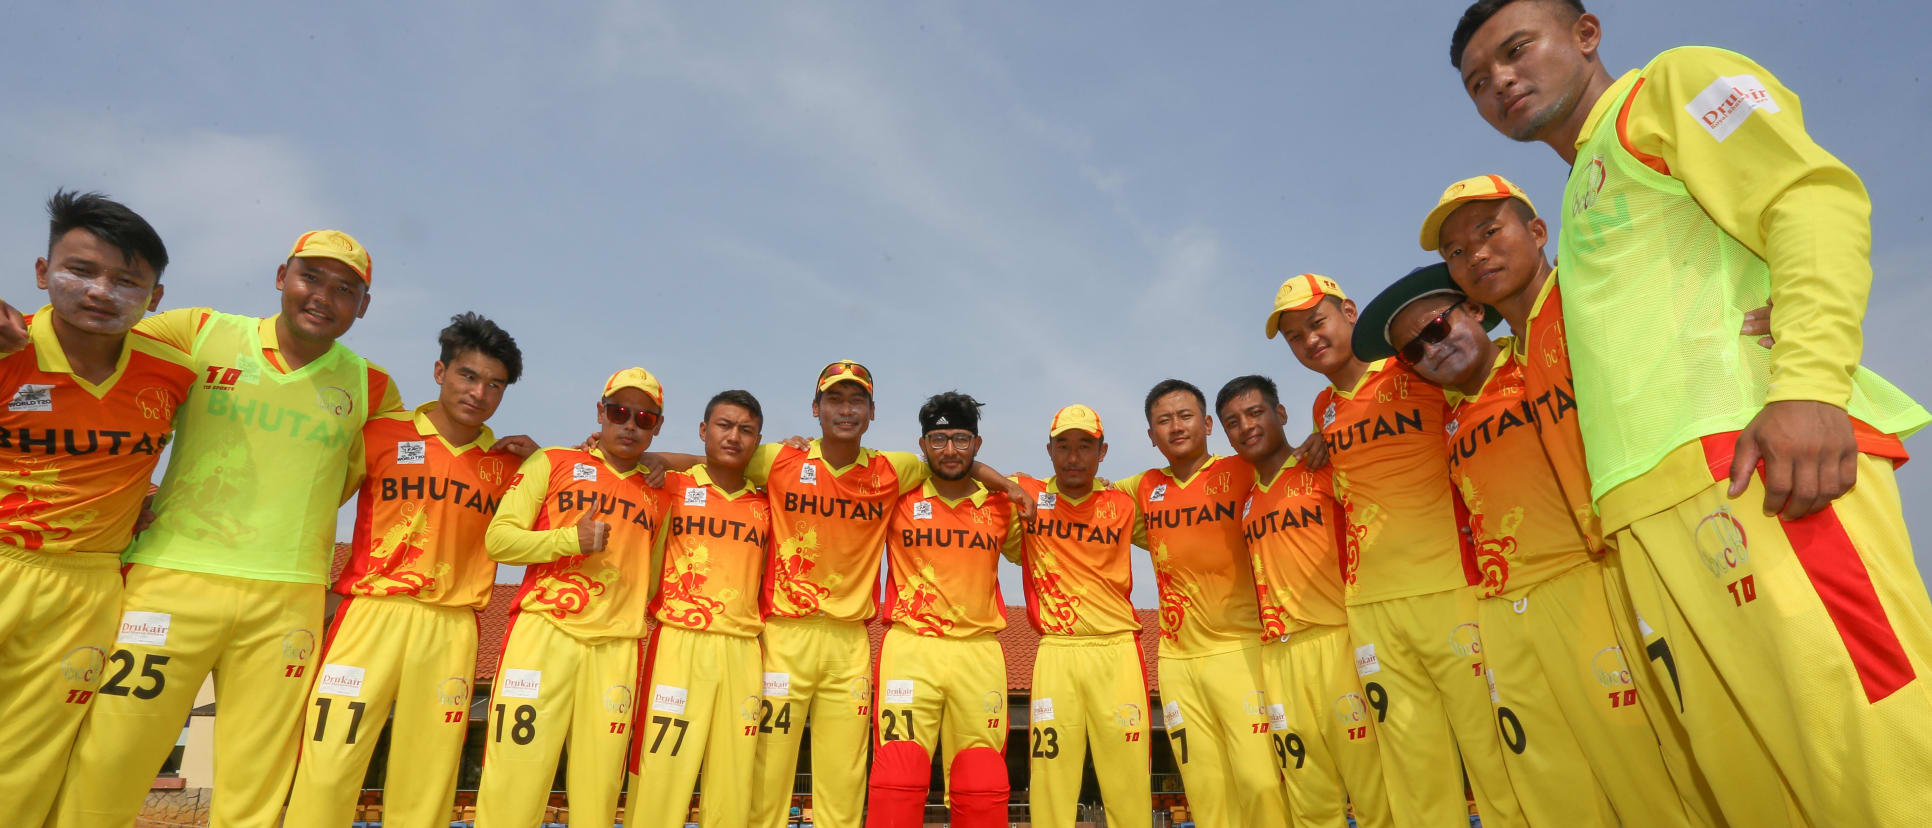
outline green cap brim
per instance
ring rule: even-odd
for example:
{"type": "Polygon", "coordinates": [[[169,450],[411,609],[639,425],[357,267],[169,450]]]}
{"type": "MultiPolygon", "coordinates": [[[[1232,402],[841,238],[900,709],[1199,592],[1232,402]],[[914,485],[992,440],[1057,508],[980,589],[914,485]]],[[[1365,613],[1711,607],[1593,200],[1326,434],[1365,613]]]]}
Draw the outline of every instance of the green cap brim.
{"type": "MultiPolygon", "coordinates": [[[[1352,341],[1355,357],[1367,363],[1396,356],[1397,350],[1388,340],[1388,329],[1393,318],[1413,302],[1429,296],[1450,293],[1465,295],[1453,281],[1445,264],[1437,263],[1412,270],[1385,289],[1360,310],[1352,341]]],[[[1504,320],[1494,307],[1484,306],[1483,328],[1487,331],[1492,330],[1504,320]]]]}

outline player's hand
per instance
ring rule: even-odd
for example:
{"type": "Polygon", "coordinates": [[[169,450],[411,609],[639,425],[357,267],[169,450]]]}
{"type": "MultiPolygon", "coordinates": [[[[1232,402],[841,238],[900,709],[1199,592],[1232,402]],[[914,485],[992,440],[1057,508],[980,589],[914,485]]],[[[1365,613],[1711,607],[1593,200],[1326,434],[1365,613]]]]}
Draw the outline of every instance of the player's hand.
{"type": "Polygon", "coordinates": [[[139,513],[133,530],[134,534],[139,534],[147,529],[156,519],[156,513],[144,503],[142,508],[139,513]]]}
{"type": "Polygon", "coordinates": [[[585,512],[576,524],[580,554],[590,554],[602,551],[607,546],[610,529],[608,524],[598,519],[604,499],[601,495],[594,499],[591,508],[585,512]]]}
{"type": "Polygon", "coordinates": [[[1011,501],[1022,520],[1033,520],[1036,516],[1036,504],[1022,486],[1008,479],[1004,488],[1005,495],[1011,501]]]}
{"type": "Polygon", "coordinates": [[[593,433],[588,436],[583,441],[575,447],[577,450],[586,452],[599,447],[599,433],[593,433]]]}
{"type": "Polygon", "coordinates": [[[29,343],[27,325],[23,315],[8,303],[0,300],[0,354],[10,354],[24,349],[29,343]]]}
{"type": "Polygon", "coordinates": [[[798,435],[794,435],[787,438],[783,441],[783,445],[801,451],[809,451],[810,447],[810,441],[806,438],[798,435]]]}
{"type": "Polygon", "coordinates": [[[1317,432],[1309,436],[1293,453],[1300,461],[1303,467],[1313,470],[1318,470],[1328,465],[1329,460],[1327,445],[1321,433],[1317,432]]]}
{"type": "Polygon", "coordinates": [[[1771,335],[1770,323],[1772,308],[1772,303],[1767,299],[1767,304],[1760,308],[1747,312],[1744,317],[1740,334],[1747,336],[1756,336],[1760,338],[1756,341],[1763,347],[1770,348],[1775,344],[1775,339],[1771,335]]]}
{"type": "Polygon", "coordinates": [[[1747,489],[1752,472],[1762,464],[1761,476],[1765,487],[1764,513],[1794,520],[1820,511],[1855,485],[1857,448],[1849,415],[1842,409],[1827,403],[1804,400],[1785,400],[1768,403],[1740,433],[1730,471],[1729,497],[1736,498],[1747,489]]]}
{"type": "Polygon", "coordinates": [[[645,472],[645,484],[651,488],[663,488],[668,471],[668,464],[661,455],[649,451],[640,456],[637,467],[645,472]]]}
{"type": "Polygon", "coordinates": [[[512,435],[501,438],[491,447],[490,451],[499,451],[511,453],[521,458],[526,458],[537,450],[538,446],[534,440],[526,435],[512,435]]]}

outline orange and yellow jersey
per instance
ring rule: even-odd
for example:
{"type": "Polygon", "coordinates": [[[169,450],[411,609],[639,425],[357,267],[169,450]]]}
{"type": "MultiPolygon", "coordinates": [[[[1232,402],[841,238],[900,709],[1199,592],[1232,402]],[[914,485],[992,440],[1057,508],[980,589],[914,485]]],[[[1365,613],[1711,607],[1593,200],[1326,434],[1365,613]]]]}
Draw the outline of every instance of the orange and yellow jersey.
{"type": "Polygon", "coordinates": [[[1590,482],[1578,420],[1574,381],[1564,333],[1561,297],[1556,271],[1552,271],[1547,277],[1529,314],[1526,334],[1515,338],[1515,356],[1522,364],[1525,395],[1535,415],[1539,439],[1563,493],[1566,505],[1592,553],[1604,552],[1602,526],[1591,500],[1590,482]]]}
{"type": "Polygon", "coordinates": [[[489,601],[497,564],[485,554],[485,532],[520,458],[511,452],[489,451],[496,438],[486,425],[469,444],[453,445],[438,430],[428,414],[439,405],[431,401],[410,412],[374,416],[362,429],[363,451],[353,458],[349,481],[358,491],[351,559],[334,584],[334,591],[345,596],[409,596],[431,605],[480,609],[489,601]]]}
{"type": "Polygon", "coordinates": [[[160,454],[171,438],[174,409],[185,399],[196,375],[192,362],[183,350],[138,334],[127,335],[114,371],[98,385],[76,376],[56,336],[50,306],[26,317],[29,345],[0,359],[0,397],[9,400],[0,418],[0,544],[39,553],[119,553],[127,546],[160,454]]]}
{"type": "Polygon", "coordinates": [[[1096,488],[1080,499],[1061,493],[1054,479],[1042,480],[1018,474],[1013,479],[1035,500],[1036,518],[1022,522],[1016,510],[1012,519],[1021,532],[1017,557],[1010,548],[1007,555],[1022,566],[1029,619],[1040,634],[1062,636],[1103,636],[1141,629],[1130,598],[1132,586],[1131,548],[1136,520],[1132,495],[1114,488],[1096,488]]]}
{"type": "MultiPolygon", "coordinates": [[[[193,354],[197,335],[216,311],[206,307],[176,309],[150,315],[137,322],[136,332],[170,345],[186,353],[193,354]]],[[[369,363],[367,396],[373,413],[379,414],[403,410],[399,389],[385,368],[369,363]]],[[[280,350],[276,322],[279,315],[259,319],[258,332],[262,346],[262,357],[273,367],[285,373],[289,371],[288,362],[280,350]]],[[[210,383],[220,382],[219,378],[213,378],[210,383]]]]}
{"type": "Polygon", "coordinates": [[[1346,525],[1332,490],[1331,469],[1309,469],[1292,458],[1268,480],[1258,479],[1242,507],[1243,536],[1249,552],[1258,596],[1262,639],[1275,639],[1303,629],[1320,626],[1343,626],[1347,624],[1339,551],[1346,525]]]}
{"type": "Polygon", "coordinates": [[[648,487],[644,470],[634,467],[620,472],[599,451],[552,447],[531,454],[512,479],[487,530],[485,543],[490,557],[499,562],[528,565],[512,611],[538,614],[579,640],[643,638],[651,597],[662,571],[655,555],[656,539],[667,505],[664,491],[648,487]],[[588,555],[580,550],[576,523],[592,508],[610,528],[606,548],[588,555]]]}
{"type": "Polygon", "coordinates": [[[1113,484],[1133,497],[1137,514],[1133,540],[1151,553],[1161,600],[1161,655],[1178,657],[1202,656],[1253,645],[1261,633],[1253,576],[1239,512],[1256,478],[1252,465],[1238,457],[1209,457],[1200,469],[1185,479],[1177,479],[1170,468],[1149,470],[1113,484]]]}
{"type": "Polygon", "coordinates": [[[662,565],[660,584],[651,611],[658,624],[748,638],[757,637],[764,627],[759,601],[763,568],[770,548],[771,512],[768,497],[748,482],[737,491],[728,491],[713,480],[704,464],[683,472],[668,473],[664,493],[669,505],[657,542],[662,565]]]}
{"type": "Polygon", "coordinates": [[[1329,452],[1335,491],[1348,522],[1341,564],[1347,601],[1353,605],[1440,592],[1478,582],[1460,539],[1460,506],[1450,483],[1443,433],[1446,405],[1442,391],[1393,358],[1371,363],[1354,388],[1345,390],[1330,386],[1318,394],[1312,410],[1329,452]]]}
{"type": "Polygon", "coordinates": [[[1504,337],[1489,376],[1477,396],[1467,396],[1454,389],[1444,390],[1451,409],[1444,428],[1449,448],[1450,473],[1466,507],[1484,597],[1513,597],[1590,559],[1590,554],[1537,434],[1533,401],[1526,393],[1523,364],[1515,358],[1516,344],[1504,337]]]}
{"type": "Polygon", "coordinates": [[[807,451],[776,444],[760,445],[746,472],[749,479],[766,489],[773,505],[773,545],[766,573],[764,604],[766,614],[795,617],[822,615],[840,620],[863,621],[873,616],[878,592],[878,577],[891,509],[896,498],[922,484],[929,473],[924,460],[911,453],[862,449],[852,465],[835,469],[822,457],[820,441],[814,440],[807,451]]]}
{"type": "Polygon", "coordinates": [[[1004,496],[994,495],[975,480],[973,494],[955,501],[942,497],[929,479],[919,489],[901,496],[893,508],[887,542],[888,578],[881,604],[886,619],[920,636],[962,638],[995,632],[1005,628],[1004,606],[998,578],[999,561],[1007,548],[1019,541],[1013,506],[1004,496]]]}

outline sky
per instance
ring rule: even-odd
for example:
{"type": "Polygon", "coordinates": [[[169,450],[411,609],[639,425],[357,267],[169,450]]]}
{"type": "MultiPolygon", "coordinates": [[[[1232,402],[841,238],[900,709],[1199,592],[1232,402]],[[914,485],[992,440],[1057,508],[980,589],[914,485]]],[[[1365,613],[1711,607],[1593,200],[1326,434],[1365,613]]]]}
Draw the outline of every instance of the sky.
{"type": "MultiPolygon", "coordinates": [[[[816,371],[834,358],[864,361],[879,378],[871,447],[916,450],[916,406],[929,394],[958,388],[985,401],[983,460],[1002,470],[1046,475],[1045,426],[1057,408],[1078,401],[1100,410],[1112,439],[1106,477],[1162,465],[1137,415],[1146,389],[1172,375],[1214,392],[1228,378],[1258,371],[1279,381],[1296,435],[1310,429],[1309,403],[1324,383],[1260,330],[1280,281],[1299,272],[1326,273],[1364,300],[1432,255],[1415,247],[1416,227],[1447,183],[1476,173],[1506,174],[1542,204],[1555,204],[1568,169],[1547,146],[1511,143],[1480,121],[1446,58],[1460,3],[981,3],[915,1],[887,3],[427,3],[28,4],[11,9],[0,43],[14,58],[0,109],[0,247],[15,263],[0,298],[28,309],[43,304],[30,270],[45,244],[44,199],[57,187],[104,190],[147,216],[171,251],[164,308],[204,305],[264,316],[278,309],[272,274],[297,234],[326,226],[354,233],[374,254],[373,303],[344,341],[395,374],[410,405],[434,398],[435,335],[451,314],[474,309],[517,336],[527,364],[492,425],[548,444],[575,443],[595,427],[592,403],[612,370],[642,364],[665,382],[668,420],[658,447],[693,452],[702,404],[718,389],[747,388],[764,403],[767,439],[817,434],[809,403],[816,371]]],[[[1617,74],[1676,44],[1718,45],[1752,56],[1801,96],[1812,135],[1861,174],[1872,195],[1874,275],[1864,362],[1922,401],[1932,399],[1932,366],[1919,339],[1932,298],[1931,170],[1922,141],[1932,130],[1932,86],[1912,55],[1932,13],[1919,3],[1591,2],[1605,25],[1605,63],[1617,74]]],[[[1932,557],[1932,466],[1919,460],[1898,473],[1921,571],[1932,557]]],[[[1151,566],[1136,552],[1136,604],[1156,606],[1151,566]]],[[[1022,601],[1017,572],[1006,568],[1005,600],[1022,601]]]]}

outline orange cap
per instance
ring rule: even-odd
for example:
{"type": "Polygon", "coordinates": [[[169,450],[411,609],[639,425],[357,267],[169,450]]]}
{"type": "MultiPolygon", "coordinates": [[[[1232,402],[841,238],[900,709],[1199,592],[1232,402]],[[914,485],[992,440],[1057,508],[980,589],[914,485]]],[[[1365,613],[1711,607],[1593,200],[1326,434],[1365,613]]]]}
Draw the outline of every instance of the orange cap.
{"type": "Polygon", "coordinates": [[[1094,409],[1081,404],[1073,404],[1060,409],[1055,415],[1050,425],[1049,438],[1071,430],[1085,431],[1092,434],[1098,439],[1104,439],[1104,433],[1100,417],[1094,409]]]}
{"type": "Polygon", "coordinates": [[[306,232],[297,239],[287,258],[328,258],[347,264],[367,285],[371,283],[372,262],[369,253],[355,238],[344,232],[326,229],[306,232]]]}
{"type": "Polygon", "coordinates": [[[663,391],[657,378],[648,371],[640,367],[631,367],[616,372],[606,381],[601,398],[608,399],[617,391],[624,388],[634,388],[643,392],[662,410],[664,402],[663,391]]]}
{"type": "Polygon", "coordinates": [[[1474,201],[1515,198],[1523,202],[1534,213],[1536,208],[1523,191],[1501,176],[1491,174],[1464,179],[1451,185],[1442,193],[1437,204],[1425,218],[1421,228],[1419,241],[1424,250],[1434,252],[1440,249],[1440,227],[1447,217],[1466,203],[1474,201]]]}
{"type": "Polygon", "coordinates": [[[816,390],[822,392],[839,382],[849,381],[859,383],[870,395],[874,389],[872,374],[862,365],[852,360],[841,360],[828,364],[821,372],[816,383],[816,390]]]}
{"type": "Polygon", "coordinates": [[[1268,338],[1273,339],[1278,331],[1279,317],[1282,312],[1303,310],[1315,306],[1323,297],[1332,296],[1338,299],[1348,299],[1338,283],[1328,277],[1310,273],[1303,273],[1285,280],[1278,289],[1273,308],[1265,322],[1265,332],[1268,338]]]}

